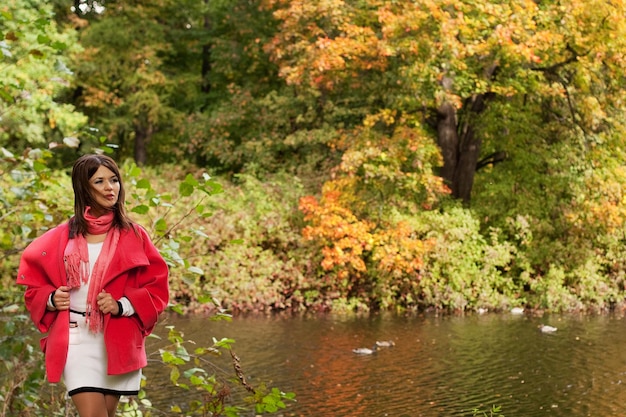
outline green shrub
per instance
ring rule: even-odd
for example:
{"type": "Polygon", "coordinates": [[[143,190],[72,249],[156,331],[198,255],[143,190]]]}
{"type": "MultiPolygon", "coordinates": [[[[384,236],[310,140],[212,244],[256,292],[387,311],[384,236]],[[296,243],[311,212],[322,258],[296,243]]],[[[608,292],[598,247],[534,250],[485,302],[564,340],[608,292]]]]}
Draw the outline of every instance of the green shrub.
{"type": "Polygon", "coordinates": [[[519,289],[515,286],[507,273],[516,255],[515,247],[505,241],[500,243],[498,230],[493,229],[486,238],[480,231],[480,224],[470,210],[457,207],[453,207],[441,212],[425,212],[419,221],[422,234],[435,242],[426,259],[416,295],[422,307],[433,307],[457,310],[463,310],[475,307],[504,308],[517,296],[519,289]]]}
{"type": "Polygon", "coordinates": [[[197,260],[204,274],[195,278],[187,290],[198,292],[191,297],[200,298],[203,294],[212,293],[227,307],[235,311],[299,309],[307,303],[300,291],[307,287],[306,273],[309,269],[306,251],[300,232],[302,221],[295,207],[302,188],[291,178],[279,175],[263,181],[244,175],[239,175],[236,183],[225,185],[225,193],[213,199],[210,205],[213,215],[202,222],[201,229],[207,238],[190,248],[189,257],[197,260]]]}
{"type": "Polygon", "coordinates": [[[20,308],[16,305],[10,305],[3,308],[1,318],[2,327],[0,329],[0,357],[1,361],[0,384],[0,416],[28,417],[35,416],[63,416],[66,404],[64,391],[49,386],[45,381],[43,354],[39,348],[35,333],[29,317],[20,313],[20,308]]]}

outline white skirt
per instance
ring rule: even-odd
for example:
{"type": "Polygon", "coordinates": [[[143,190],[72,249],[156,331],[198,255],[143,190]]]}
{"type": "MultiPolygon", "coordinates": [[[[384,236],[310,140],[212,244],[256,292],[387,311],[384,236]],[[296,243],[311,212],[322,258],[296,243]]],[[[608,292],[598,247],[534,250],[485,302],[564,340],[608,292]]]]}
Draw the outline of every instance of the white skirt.
{"type": "Polygon", "coordinates": [[[63,379],[69,396],[83,392],[98,392],[117,395],[137,395],[140,389],[141,375],[141,369],[121,375],[107,375],[107,358],[103,332],[99,332],[95,334],[90,332],[83,316],[71,312],[70,319],[71,325],[69,331],[69,345],[67,361],[63,373],[63,379]]]}

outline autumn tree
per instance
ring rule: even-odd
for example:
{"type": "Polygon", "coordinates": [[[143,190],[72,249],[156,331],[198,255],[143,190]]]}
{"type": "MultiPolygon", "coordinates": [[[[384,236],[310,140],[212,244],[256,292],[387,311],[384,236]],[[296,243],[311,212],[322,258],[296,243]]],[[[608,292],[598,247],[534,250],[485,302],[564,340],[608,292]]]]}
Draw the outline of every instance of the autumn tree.
{"type": "Polygon", "coordinates": [[[583,115],[605,111],[616,100],[588,99],[589,89],[607,89],[604,99],[619,91],[609,77],[616,70],[619,79],[622,67],[621,58],[621,40],[623,6],[617,3],[572,1],[563,3],[525,1],[515,2],[475,2],[442,0],[383,2],[374,0],[365,2],[326,1],[306,2],[272,1],[269,6],[276,8],[275,16],[282,22],[281,30],[269,47],[285,81],[294,86],[311,86],[324,95],[335,94],[344,97],[369,97],[369,113],[374,114],[383,109],[390,109],[404,115],[419,115],[417,120],[432,128],[433,136],[441,150],[443,162],[440,172],[454,196],[466,202],[470,201],[476,169],[484,164],[498,162],[506,157],[506,149],[496,149],[484,155],[481,116],[495,100],[519,107],[521,112],[529,100],[541,101],[551,113],[565,121],[572,130],[583,129],[588,132],[583,115]]]}
{"type": "Polygon", "coordinates": [[[262,47],[276,34],[276,22],[269,11],[262,8],[258,2],[229,1],[208,1],[203,23],[205,44],[202,57],[204,105],[190,117],[185,127],[185,135],[188,153],[195,156],[195,162],[210,166],[218,171],[233,173],[255,165],[265,172],[272,172],[288,166],[296,166],[308,149],[289,145],[286,136],[299,130],[306,122],[299,123],[299,118],[304,119],[307,108],[301,97],[296,97],[277,75],[277,69],[262,47]]]}
{"type": "Polygon", "coordinates": [[[77,8],[73,11],[84,23],[80,31],[80,41],[85,51],[75,56],[74,65],[76,69],[75,100],[90,118],[93,126],[99,129],[108,141],[118,145],[122,155],[131,155],[138,164],[146,164],[151,154],[153,158],[164,160],[177,156],[172,151],[178,144],[178,138],[185,115],[199,105],[198,93],[201,85],[200,58],[201,40],[197,35],[201,29],[198,2],[188,2],[184,3],[163,0],[158,2],[108,2],[96,13],[90,10],[88,14],[77,8]]]}
{"type": "Polygon", "coordinates": [[[29,147],[47,147],[62,143],[64,139],[76,137],[86,120],[64,96],[73,78],[73,74],[70,68],[70,53],[78,49],[75,35],[70,28],[60,27],[55,24],[51,8],[45,4],[35,7],[29,2],[18,0],[9,0],[0,5],[0,94],[0,146],[19,152],[29,147]]]}
{"type": "MultiPolygon", "coordinates": [[[[318,91],[320,112],[329,115],[327,103],[346,103],[344,114],[354,115],[337,130],[334,146],[342,152],[343,162],[336,167],[333,181],[344,198],[327,200],[358,212],[362,220],[379,218],[374,208],[398,209],[405,213],[416,213],[397,202],[418,201],[425,208],[439,193],[422,193],[423,188],[384,187],[388,192],[375,193],[389,177],[373,175],[372,167],[380,167],[390,142],[403,147],[401,131],[424,131],[438,147],[442,159],[432,172],[441,176],[453,196],[483,215],[485,231],[490,226],[510,228],[511,237],[534,235],[533,244],[521,237],[519,259],[512,263],[521,279],[520,286],[539,288],[542,275],[562,270],[571,282],[577,282],[585,263],[601,277],[606,267],[596,265],[592,253],[620,251],[611,243],[580,245],[584,228],[594,223],[571,206],[594,206],[595,220],[612,225],[612,235],[622,229],[624,216],[617,207],[620,194],[609,190],[622,187],[618,167],[608,168],[621,153],[623,124],[623,94],[619,85],[624,76],[624,6],[618,2],[593,1],[541,2],[480,2],[440,0],[381,2],[316,1],[307,2],[271,0],[266,2],[282,26],[267,48],[285,81],[299,91],[318,91]],[[599,172],[598,161],[609,164],[599,172]],[[476,194],[476,178],[482,179],[476,194]]],[[[429,165],[419,164],[404,168],[427,179],[429,165]]],[[[613,290],[603,291],[588,287],[587,291],[607,300],[613,290]]],[[[394,226],[380,222],[381,230],[394,226]]]]}

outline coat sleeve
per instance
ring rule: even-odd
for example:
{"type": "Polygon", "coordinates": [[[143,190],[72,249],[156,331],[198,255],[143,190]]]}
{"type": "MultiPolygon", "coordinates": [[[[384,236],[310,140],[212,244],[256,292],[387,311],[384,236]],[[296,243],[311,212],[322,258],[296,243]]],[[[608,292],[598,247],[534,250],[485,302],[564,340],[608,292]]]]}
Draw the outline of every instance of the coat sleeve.
{"type": "Polygon", "coordinates": [[[46,308],[49,295],[55,288],[52,286],[45,285],[40,287],[28,287],[25,292],[25,303],[28,310],[29,310],[31,319],[39,331],[43,333],[48,332],[53,322],[56,317],[56,313],[52,311],[48,311],[46,308]]]}
{"type": "Polygon", "coordinates": [[[46,307],[49,295],[57,288],[63,284],[64,275],[62,269],[62,254],[59,249],[62,245],[63,228],[59,228],[59,230],[53,229],[32,242],[24,251],[21,258],[18,270],[17,283],[26,286],[24,297],[26,307],[30,313],[31,318],[38,330],[44,333],[49,331],[51,325],[56,317],[56,312],[48,311],[46,307]]]}
{"type": "Polygon", "coordinates": [[[133,306],[134,310],[142,325],[142,330],[145,335],[151,333],[157,321],[160,314],[164,311],[168,304],[169,300],[169,284],[168,280],[169,274],[167,264],[144,230],[140,228],[142,236],[144,252],[148,260],[148,265],[138,267],[132,272],[136,281],[136,285],[127,287],[123,293],[129,300],[133,306]]]}

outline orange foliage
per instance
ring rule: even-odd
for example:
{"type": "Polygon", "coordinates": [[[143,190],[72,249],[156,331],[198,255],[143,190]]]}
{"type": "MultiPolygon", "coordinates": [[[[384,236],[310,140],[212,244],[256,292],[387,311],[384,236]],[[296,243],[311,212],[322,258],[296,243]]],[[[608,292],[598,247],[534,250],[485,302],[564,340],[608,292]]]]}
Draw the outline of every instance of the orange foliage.
{"type": "Polygon", "coordinates": [[[340,192],[332,191],[324,194],[321,205],[314,197],[303,197],[300,202],[300,208],[305,214],[305,219],[312,224],[304,228],[303,235],[306,239],[318,241],[323,246],[322,251],[323,256],[322,267],[326,271],[338,268],[339,278],[346,278],[353,274],[357,275],[367,270],[363,258],[364,252],[372,249],[373,236],[369,231],[374,227],[371,223],[357,219],[348,208],[342,207],[339,201],[340,192]]]}
{"type": "Polygon", "coordinates": [[[418,273],[423,267],[423,260],[426,253],[430,251],[434,245],[434,241],[430,240],[423,240],[416,236],[414,230],[405,222],[399,222],[395,227],[384,230],[378,235],[378,243],[373,258],[374,260],[378,261],[378,267],[383,271],[388,273],[392,276],[399,278],[403,276],[418,273]]]}
{"type": "Polygon", "coordinates": [[[336,84],[348,79],[357,79],[362,72],[372,70],[384,70],[387,65],[387,57],[390,53],[372,28],[350,22],[354,17],[354,9],[343,1],[337,0],[327,1],[300,1],[282,2],[266,1],[266,7],[281,7],[273,14],[282,22],[282,26],[276,38],[265,46],[265,51],[271,54],[274,61],[281,65],[280,74],[290,84],[299,85],[307,83],[313,87],[329,90],[335,88],[336,84]]]}
{"type": "Polygon", "coordinates": [[[303,229],[305,239],[317,241],[322,247],[323,259],[321,265],[325,271],[334,270],[339,278],[355,280],[370,268],[370,273],[376,271],[380,274],[398,278],[419,273],[423,266],[423,257],[432,248],[433,242],[420,239],[405,221],[379,229],[373,223],[359,219],[348,209],[342,205],[341,192],[334,190],[325,190],[321,202],[310,195],[301,199],[299,208],[305,215],[305,220],[311,224],[303,229]],[[366,264],[370,256],[374,263],[366,264]]]}
{"type": "Polygon", "coordinates": [[[108,106],[118,106],[122,104],[122,99],[117,96],[115,92],[111,92],[96,88],[97,87],[88,86],[84,94],[84,102],[85,106],[95,108],[104,108],[108,106]]]}
{"type": "MultiPolygon", "coordinates": [[[[357,4],[338,0],[289,1],[285,0],[265,0],[264,6],[275,9],[274,15],[281,25],[279,33],[265,48],[280,68],[280,73],[288,83],[335,90],[339,85],[350,86],[352,81],[358,83],[365,72],[376,71],[399,75],[407,90],[414,94],[421,89],[427,92],[426,99],[448,100],[459,108],[465,99],[473,94],[488,91],[508,96],[526,91],[527,85],[520,80],[531,80],[534,69],[555,65],[572,57],[571,51],[595,51],[606,59],[595,60],[618,66],[624,62],[623,42],[618,39],[606,39],[606,31],[586,30],[599,24],[606,25],[616,34],[624,31],[623,6],[596,0],[593,7],[580,0],[572,0],[557,6],[540,7],[534,0],[512,2],[469,2],[454,0],[393,1],[368,0],[357,4]],[[520,79],[498,78],[485,78],[485,72],[493,65],[503,68],[520,79]],[[454,77],[454,87],[442,88],[440,81],[443,76],[454,77]]],[[[543,88],[545,94],[562,94],[561,90],[552,88],[550,81],[532,87],[543,88]]]]}

